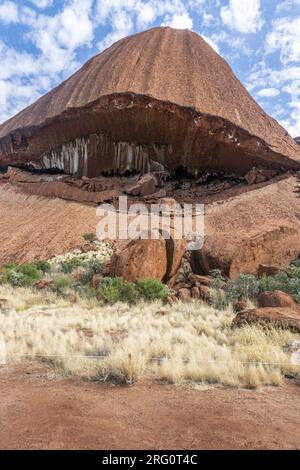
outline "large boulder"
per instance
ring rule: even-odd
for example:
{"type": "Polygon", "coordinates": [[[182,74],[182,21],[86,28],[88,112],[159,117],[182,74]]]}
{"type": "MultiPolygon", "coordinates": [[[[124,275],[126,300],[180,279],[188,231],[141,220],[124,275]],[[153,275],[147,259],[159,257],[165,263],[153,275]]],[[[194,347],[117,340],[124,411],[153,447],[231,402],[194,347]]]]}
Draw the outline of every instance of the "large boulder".
{"type": "Polygon", "coordinates": [[[206,207],[205,218],[205,237],[202,249],[191,253],[191,264],[194,274],[209,274],[212,269],[221,269],[223,273],[235,279],[240,273],[245,273],[257,275],[260,265],[272,266],[276,268],[286,267],[298,257],[300,252],[300,244],[299,199],[297,195],[298,182],[296,177],[289,177],[258,188],[239,194],[239,193],[223,201],[218,201],[206,207]]]}
{"type": "Polygon", "coordinates": [[[237,314],[237,315],[233,321],[233,325],[239,327],[244,325],[251,324],[272,325],[277,326],[281,328],[289,328],[294,331],[300,332],[300,307],[296,306],[292,308],[269,307],[252,309],[250,310],[245,310],[237,314]]]}
{"type": "Polygon", "coordinates": [[[138,238],[124,244],[112,258],[110,272],[112,276],[117,276],[122,277],[127,280],[134,281],[140,278],[148,279],[151,278],[166,282],[177,273],[183,256],[185,251],[185,244],[183,240],[176,240],[172,238],[165,240],[161,234],[157,234],[157,239],[150,238],[146,239],[138,238]]]}
{"type": "Polygon", "coordinates": [[[167,257],[165,241],[160,235],[158,239],[140,239],[132,240],[126,245],[119,252],[114,255],[111,264],[111,275],[121,277],[129,281],[134,281],[140,278],[151,278],[159,280],[163,279],[167,270],[167,257]]]}
{"type": "Polygon", "coordinates": [[[293,298],[288,294],[284,292],[277,290],[276,291],[270,292],[262,292],[258,297],[258,306],[261,307],[272,307],[293,308],[297,306],[297,305],[293,298]]]}

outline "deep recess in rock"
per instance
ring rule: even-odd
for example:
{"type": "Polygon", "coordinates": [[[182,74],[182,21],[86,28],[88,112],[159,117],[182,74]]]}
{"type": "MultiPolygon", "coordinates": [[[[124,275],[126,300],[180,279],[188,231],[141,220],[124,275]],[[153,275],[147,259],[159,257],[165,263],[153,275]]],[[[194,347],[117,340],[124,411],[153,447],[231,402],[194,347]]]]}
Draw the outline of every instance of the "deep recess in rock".
{"type": "Polygon", "coordinates": [[[121,40],[89,61],[77,72],[63,83],[17,115],[0,126],[0,164],[4,167],[23,164],[35,169],[62,171],[70,175],[93,177],[106,173],[121,175],[162,171],[173,172],[182,168],[189,173],[196,176],[204,171],[233,173],[237,175],[245,175],[252,167],[281,170],[300,169],[300,150],[298,145],[279,124],[261,109],[234,75],[227,63],[198,35],[188,30],[176,30],[168,27],[153,29],[121,40]]]}

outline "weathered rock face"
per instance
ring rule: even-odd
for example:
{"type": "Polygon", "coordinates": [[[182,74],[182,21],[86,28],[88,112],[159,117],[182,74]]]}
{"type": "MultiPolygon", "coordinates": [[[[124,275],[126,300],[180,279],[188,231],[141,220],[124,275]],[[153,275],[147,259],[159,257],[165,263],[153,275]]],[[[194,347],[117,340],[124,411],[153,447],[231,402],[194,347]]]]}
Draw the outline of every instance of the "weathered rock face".
{"type": "Polygon", "coordinates": [[[300,212],[299,199],[297,195],[297,178],[287,178],[231,198],[221,203],[212,204],[206,208],[205,219],[205,236],[203,248],[199,251],[192,252],[191,265],[195,274],[207,274],[214,269],[221,269],[223,273],[235,279],[240,273],[258,274],[260,264],[278,268],[287,267],[291,262],[296,260],[300,253],[300,212]]]}
{"type": "Polygon", "coordinates": [[[137,196],[142,196],[142,197],[154,194],[156,190],[157,182],[156,178],[150,173],[146,173],[135,183],[126,190],[126,193],[130,195],[137,196]]]}
{"type": "Polygon", "coordinates": [[[111,265],[111,275],[121,277],[129,281],[135,281],[140,278],[146,279],[151,278],[161,280],[164,278],[167,268],[167,258],[164,238],[160,237],[156,240],[133,240],[117,254],[113,257],[111,265]]]}
{"type": "Polygon", "coordinates": [[[243,311],[237,314],[233,322],[233,326],[242,326],[247,324],[251,324],[255,323],[264,325],[269,324],[278,326],[282,328],[289,328],[295,331],[300,332],[300,308],[298,307],[289,308],[269,307],[260,308],[243,311]]]}
{"type": "Polygon", "coordinates": [[[280,291],[274,291],[272,292],[262,292],[258,297],[258,306],[261,307],[274,307],[291,308],[296,307],[296,303],[292,297],[288,294],[284,292],[280,291]]]}
{"type": "Polygon", "coordinates": [[[293,140],[295,140],[297,144],[300,144],[300,136],[298,137],[297,137],[293,140]]]}
{"type": "Polygon", "coordinates": [[[183,240],[175,240],[172,238],[165,240],[158,232],[157,239],[140,239],[132,240],[120,249],[114,256],[111,263],[111,275],[122,277],[127,280],[134,281],[140,278],[148,279],[151,278],[166,282],[179,270],[180,263],[185,251],[185,244],[183,240]]]}
{"type": "Polygon", "coordinates": [[[168,27],[154,29],[123,39],[86,63],[80,70],[59,86],[17,115],[0,126],[0,165],[25,164],[38,168],[56,168],[78,176],[98,176],[99,172],[137,170],[143,173],[165,169],[174,170],[182,166],[195,174],[203,169],[232,171],[239,174],[245,174],[253,167],[280,169],[300,168],[300,153],[298,145],[275,120],[266,115],[233,74],[227,63],[198,35],[188,30],[176,30],[168,27]]]}

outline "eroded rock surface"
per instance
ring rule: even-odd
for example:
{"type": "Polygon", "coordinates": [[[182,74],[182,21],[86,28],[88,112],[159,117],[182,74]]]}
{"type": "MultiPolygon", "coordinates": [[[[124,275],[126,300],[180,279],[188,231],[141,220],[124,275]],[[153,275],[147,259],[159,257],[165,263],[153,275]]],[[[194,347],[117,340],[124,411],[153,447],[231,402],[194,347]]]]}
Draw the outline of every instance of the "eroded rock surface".
{"type": "Polygon", "coordinates": [[[296,307],[296,303],[292,297],[292,296],[284,292],[276,290],[277,291],[269,292],[262,292],[258,297],[258,306],[261,307],[273,307],[292,308],[296,307]]]}
{"type": "Polygon", "coordinates": [[[105,171],[125,172],[135,170],[145,173],[152,171],[175,170],[182,166],[194,175],[203,170],[225,170],[244,175],[254,167],[279,170],[300,169],[300,155],[299,146],[278,123],[264,112],[234,75],[230,67],[200,36],[188,30],[177,30],[168,28],[157,28],[122,39],[89,61],[74,75],[26,109],[0,126],[0,165],[22,164],[41,169],[58,169],[73,175],[94,177],[105,171]]]}
{"type": "Polygon", "coordinates": [[[176,274],[180,266],[181,260],[185,252],[185,244],[183,240],[174,240],[171,235],[169,240],[163,238],[159,231],[156,235],[156,239],[152,238],[144,239],[138,238],[122,244],[119,250],[114,256],[111,263],[111,275],[121,277],[130,281],[135,281],[140,278],[148,279],[151,278],[167,282],[170,278],[176,274]]]}
{"type": "Polygon", "coordinates": [[[282,328],[289,328],[294,331],[300,332],[300,307],[287,308],[271,307],[266,307],[264,308],[258,308],[249,310],[245,310],[238,313],[233,322],[233,325],[239,327],[248,324],[254,324],[271,325],[278,326],[282,328]]]}
{"type": "Polygon", "coordinates": [[[290,177],[239,195],[218,203],[214,203],[206,207],[205,220],[205,237],[203,249],[192,252],[192,258],[191,262],[194,272],[198,274],[208,274],[213,269],[220,269],[231,278],[235,278],[241,273],[257,274],[260,265],[267,265],[279,268],[286,267],[300,255],[300,204],[297,195],[297,178],[290,177]]]}

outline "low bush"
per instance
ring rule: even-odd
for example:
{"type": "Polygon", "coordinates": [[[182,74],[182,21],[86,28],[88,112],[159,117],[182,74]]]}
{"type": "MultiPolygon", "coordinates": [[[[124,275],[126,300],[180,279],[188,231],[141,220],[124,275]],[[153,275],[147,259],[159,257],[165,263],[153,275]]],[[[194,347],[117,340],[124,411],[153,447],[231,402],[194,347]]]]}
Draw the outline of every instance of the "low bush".
{"type": "Polygon", "coordinates": [[[163,299],[168,296],[169,290],[167,286],[161,282],[155,279],[139,279],[136,283],[137,288],[139,296],[144,300],[149,302],[163,299]]]}
{"type": "Polygon", "coordinates": [[[71,282],[70,278],[67,276],[59,276],[54,279],[54,286],[53,290],[60,295],[64,293],[69,286],[70,286],[71,282]]]}
{"type": "Polygon", "coordinates": [[[94,274],[99,274],[103,272],[103,262],[98,259],[94,258],[90,260],[85,262],[83,266],[86,270],[81,279],[83,284],[89,284],[92,280],[94,274]]]}
{"type": "Polygon", "coordinates": [[[1,279],[2,284],[8,283],[14,287],[28,287],[32,286],[42,278],[42,273],[37,267],[34,263],[28,263],[18,266],[14,264],[8,264],[3,267],[3,273],[1,279]]]}
{"type": "Polygon", "coordinates": [[[98,290],[99,297],[109,304],[113,304],[119,301],[128,303],[130,305],[134,304],[137,301],[138,295],[137,287],[134,283],[126,281],[121,278],[105,278],[102,282],[98,290]]]}
{"type": "Polygon", "coordinates": [[[230,301],[239,301],[243,300],[252,299],[251,300],[256,298],[260,291],[259,280],[255,276],[247,274],[240,274],[236,280],[229,280],[226,289],[226,293],[230,301]]]}
{"type": "Polygon", "coordinates": [[[38,270],[44,273],[49,272],[51,268],[51,266],[49,262],[42,260],[41,261],[37,261],[34,263],[38,270]]]}
{"type": "Polygon", "coordinates": [[[290,267],[286,272],[281,272],[273,277],[269,276],[264,276],[259,279],[259,286],[260,292],[267,291],[280,290],[289,294],[293,296],[298,303],[300,299],[300,278],[299,274],[300,272],[299,268],[293,267],[295,268],[290,267]]]}
{"type": "Polygon", "coordinates": [[[214,270],[211,274],[213,278],[212,287],[214,291],[213,299],[215,308],[220,309],[225,308],[229,303],[249,299],[254,301],[261,292],[279,290],[289,294],[294,298],[297,303],[300,303],[300,268],[297,264],[293,264],[284,271],[280,272],[274,276],[265,275],[260,278],[247,274],[240,274],[236,280],[228,280],[227,283],[219,270],[214,270]]]}
{"type": "Polygon", "coordinates": [[[64,274],[69,274],[72,272],[82,264],[81,260],[75,257],[74,258],[61,262],[61,270],[62,270],[64,274]]]}

